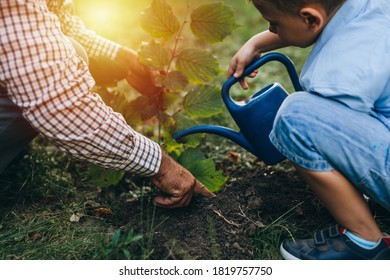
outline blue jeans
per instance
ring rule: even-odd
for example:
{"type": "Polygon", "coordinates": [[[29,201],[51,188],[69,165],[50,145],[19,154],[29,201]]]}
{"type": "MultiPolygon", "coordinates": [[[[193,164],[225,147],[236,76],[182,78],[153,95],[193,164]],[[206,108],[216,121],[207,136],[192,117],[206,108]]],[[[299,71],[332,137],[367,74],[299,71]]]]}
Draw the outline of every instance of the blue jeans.
{"type": "Polygon", "coordinates": [[[275,120],[273,130],[270,135],[270,140],[281,153],[294,163],[306,169],[320,172],[335,169],[342,173],[358,190],[386,208],[390,210],[390,130],[379,118],[365,113],[353,110],[337,101],[306,92],[296,92],[286,99],[279,110],[275,120]]]}
{"type": "Polygon", "coordinates": [[[24,118],[19,108],[15,105],[12,102],[7,96],[4,89],[0,87],[0,174],[24,148],[30,142],[37,136],[37,133],[24,118]]]}

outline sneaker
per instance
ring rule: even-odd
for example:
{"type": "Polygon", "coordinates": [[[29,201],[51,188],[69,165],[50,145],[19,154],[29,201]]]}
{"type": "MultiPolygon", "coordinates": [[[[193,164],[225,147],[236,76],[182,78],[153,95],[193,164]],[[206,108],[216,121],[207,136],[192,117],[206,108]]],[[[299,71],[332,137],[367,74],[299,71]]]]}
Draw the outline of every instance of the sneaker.
{"type": "Polygon", "coordinates": [[[337,225],[331,227],[328,229],[315,233],[313,239],[299,240],[287,240],[282,243],[280,249],[283,258],[287,260],[390,260],[390,236],[385,235],[374,249],[365,249],[354,243],[348,236],[344,234],[345,229],[337,225]]]}

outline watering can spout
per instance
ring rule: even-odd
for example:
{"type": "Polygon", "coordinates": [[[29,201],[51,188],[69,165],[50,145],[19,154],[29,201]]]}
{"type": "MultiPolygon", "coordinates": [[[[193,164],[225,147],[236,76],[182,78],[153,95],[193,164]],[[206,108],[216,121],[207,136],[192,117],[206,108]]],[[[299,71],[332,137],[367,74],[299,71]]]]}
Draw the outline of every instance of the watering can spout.
{"type": "Polygon", "coordinates": [[[232,129],[221,126],[215,125],[199,125],[180,131],[173,135],[174,139],[177,140],[184,137],[192,134],[201,133],[206,133],[218,135],[228,139],[234,142],[239,145],[253,154],[257,154],[255,150],[252,146],[242,134],[232,129]]]}

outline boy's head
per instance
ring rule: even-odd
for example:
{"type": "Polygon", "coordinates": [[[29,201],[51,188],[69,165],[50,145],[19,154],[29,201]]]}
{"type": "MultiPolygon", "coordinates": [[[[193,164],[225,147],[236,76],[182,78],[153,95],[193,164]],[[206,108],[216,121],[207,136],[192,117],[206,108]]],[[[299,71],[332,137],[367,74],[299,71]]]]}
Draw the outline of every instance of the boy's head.
{"type": "Polygon", "coordinates": [[[295,46],[304,47],[312,45],[316,40],[329,21],[337,10],[346,0],[252,0],[254,5],[269,23],[269,31],[278,35],[280,39],[286,42],[286,44],[295,46]]]}

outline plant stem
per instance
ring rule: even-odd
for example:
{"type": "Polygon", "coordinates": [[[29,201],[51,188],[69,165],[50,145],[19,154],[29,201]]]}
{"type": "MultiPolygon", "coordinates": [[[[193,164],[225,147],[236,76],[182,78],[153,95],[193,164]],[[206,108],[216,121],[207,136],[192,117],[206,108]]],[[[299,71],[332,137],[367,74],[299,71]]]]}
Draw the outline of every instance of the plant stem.
{"type": "Polygon", "coordinates": [[[187,16],[190,6],[187,1],[187,6],[186,11],[184,16],[184,20],[182,25],[175,39],[174,47],[171,54],[172,54],[171,59],[168,65],[167,70],[168,71],[169,71],[174,60],[177,57],[176,54],[178,47],[179,42],[185,26],[188,23],[187,16]]]}
{"type": "MultiPolygon", "coordinates": [[[[188,2],[187,3],[186,11],[184,15],[184,20],[178,33],[176,37],[175,38],[174,45],[173,49],[171,53],[171,58],[168,64],[167,69],[168,74],[172,65],[172,64],[177,56],[176,54],[181,37],[184,30],[185,25],[188,23],[187,17],[190,6],[188,2]]],[[[164,109],[162,105],[163,105],[163,96],[162,94],[159,98],[158,102],[159,106],[158,115],[158,141],[159,145],[162,138],[162,123],[161,125],[162,116],[164,109]]]]}

